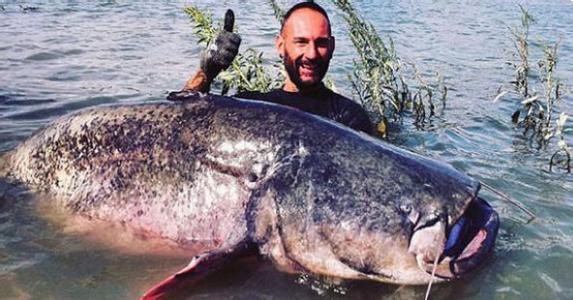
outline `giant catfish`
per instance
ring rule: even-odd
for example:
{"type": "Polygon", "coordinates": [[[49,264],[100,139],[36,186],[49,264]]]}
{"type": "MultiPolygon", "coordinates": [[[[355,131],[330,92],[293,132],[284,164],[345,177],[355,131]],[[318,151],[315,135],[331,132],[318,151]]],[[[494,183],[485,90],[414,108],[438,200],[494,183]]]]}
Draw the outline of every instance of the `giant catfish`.
{"type": "Polygon", "coordinates": [[[0,175],[25,184],[33,190],[53,195],[59,205],[78,215],[119,224],[144,234],[177,243],[181,248],[200,249],[189,265],[147,293],[147,298],[158,298],[209,271],[247,249],[255,249],[282,270],[345,279],[363,279],[402,284],[423,284],[429,282],[434,265],[436,275],[441,281],[456,278],[480,266],[493,247],[499,224],[497,213],[478,196],[479,182],[443,163],[408,152],[328,120],[290,108],[272,104],[211,95],[188,93],[178,102],[163,102],[94,107],[62,117],[39,131],[0,159],[0,175]]]}

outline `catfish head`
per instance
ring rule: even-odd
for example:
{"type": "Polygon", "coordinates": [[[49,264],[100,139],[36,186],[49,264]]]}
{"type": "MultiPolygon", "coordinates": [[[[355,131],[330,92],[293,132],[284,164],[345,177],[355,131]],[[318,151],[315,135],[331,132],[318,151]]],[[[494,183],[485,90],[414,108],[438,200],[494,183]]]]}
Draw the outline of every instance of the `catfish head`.
{"type": "Polygon", "coordinates": [[[252,239],[260,245],[261,252],[267,255],[283,270],[350,279],[364,279],[402,284],[425,284],[431,281],[433,268],[438,279],[448,280],[460,277],[480,266],[492,251],[499,224],[497,213],[483,200],[477,196],[480,183],[446,165],[393,147],[340,149],[352,144],[331,143],[328,152],[313,152],[283,168],[265,191],[261,192],[249,219],[252,239]]]}

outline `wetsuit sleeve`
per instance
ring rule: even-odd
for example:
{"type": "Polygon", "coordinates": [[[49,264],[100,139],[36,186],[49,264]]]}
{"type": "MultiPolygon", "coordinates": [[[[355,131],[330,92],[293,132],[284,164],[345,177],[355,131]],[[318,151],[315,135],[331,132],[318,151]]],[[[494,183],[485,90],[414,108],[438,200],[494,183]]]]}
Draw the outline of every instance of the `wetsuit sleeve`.
{"type": "Polygon", "coordinates": [[[247,99],[256,100],[264,100],[264,93],[253,91],[242,91],[244,92],[240,92],[232,96],[232,97],[237,98],[247,99]]]}
{"type": "Polygon", "coordinates": [[[354,107],[349,109],[345,112],[344,116],[347,121],[345,124],[350,127],[358,131],[362,131],[370,135],[373,134],[373,129],[372,124],[367,114],[362,108],[357,105],[358,108],[354,107]]]}
{"type": "Polygon", "coordinates": [[[337,95],[337,99],[334,101],[335,105],[333,110],[334,116],[333,114],[332,119],[345,125],[355,130],[364,132],[371,135],[373,134],[373,127],[371,122],[366,112],[362,107],[362,106],[349,99],[342,96],[337,95]]]}

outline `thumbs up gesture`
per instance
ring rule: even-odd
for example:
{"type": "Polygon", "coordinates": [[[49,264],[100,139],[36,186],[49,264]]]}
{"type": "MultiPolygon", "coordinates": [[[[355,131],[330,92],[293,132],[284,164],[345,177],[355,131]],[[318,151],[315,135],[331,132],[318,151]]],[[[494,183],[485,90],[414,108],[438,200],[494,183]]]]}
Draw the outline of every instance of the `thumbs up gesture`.
{"type": "Polygon", "coordinates": [[[237,34],[232,32],[234,24],[234,15],[233,11],[229,9],[225,15],[224,28],[208,46],[206,50],[202,55],[200,65],[200,67],[206,76],[208,81],[210,82],[223,70],[229,67],[236,56],[241,42],[241,37],[237,34]]]}

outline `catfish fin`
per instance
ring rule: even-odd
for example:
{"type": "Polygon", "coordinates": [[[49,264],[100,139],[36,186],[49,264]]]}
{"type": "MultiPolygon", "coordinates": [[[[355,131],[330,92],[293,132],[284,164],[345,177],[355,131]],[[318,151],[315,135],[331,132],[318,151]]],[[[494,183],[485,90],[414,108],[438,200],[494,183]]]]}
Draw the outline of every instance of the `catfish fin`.
{"type": "Polygon", "coordinates": [[[235,245],[229,247],[208,252],[195,256],[187,266],[176,273],[170,276],[146,292],[141,298],[143,300],[172,299],[176,295],[181,293],[184,288],[192,287],[208,275],[217,270],[230,261],[243,256],[252,255],[256,249],[253,244],[246,241],[243,241],[235,245]]]}

